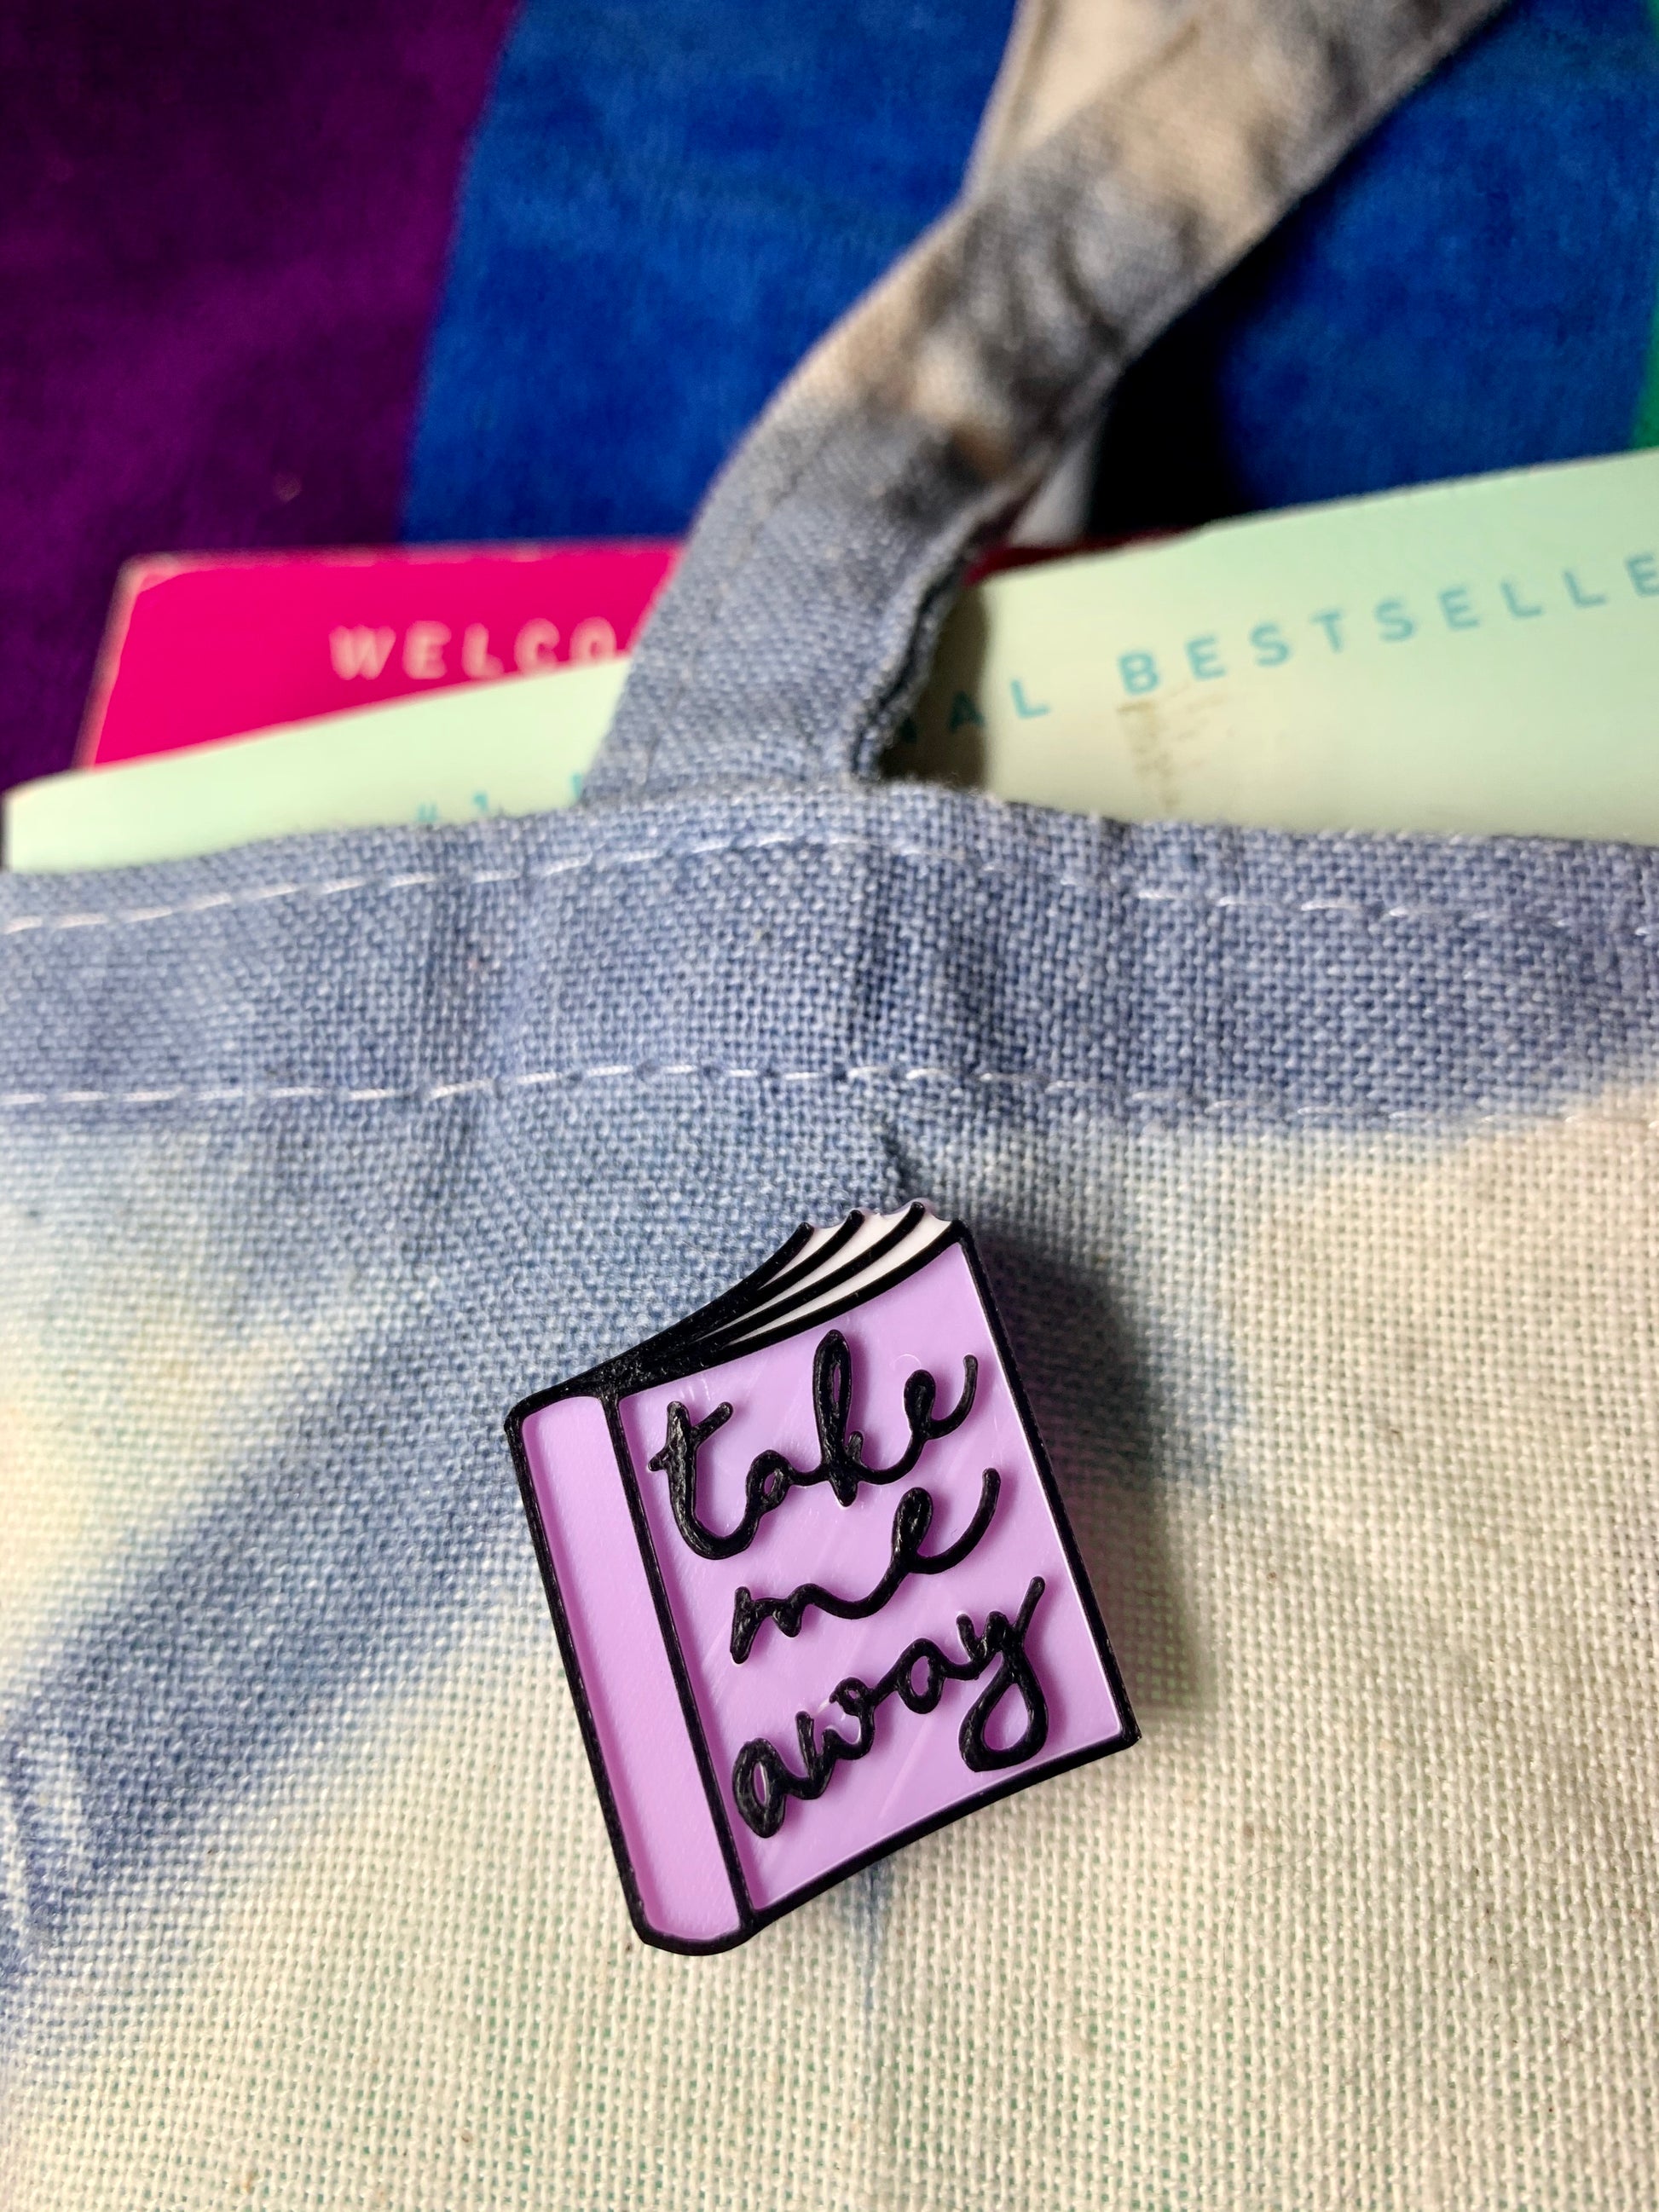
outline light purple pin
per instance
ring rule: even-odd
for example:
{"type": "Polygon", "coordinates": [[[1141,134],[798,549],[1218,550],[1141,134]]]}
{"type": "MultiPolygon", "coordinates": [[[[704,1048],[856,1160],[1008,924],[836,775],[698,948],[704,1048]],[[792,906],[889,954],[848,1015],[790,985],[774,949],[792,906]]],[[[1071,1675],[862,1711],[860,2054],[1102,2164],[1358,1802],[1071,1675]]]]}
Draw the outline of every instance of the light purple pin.
{"type": "Polygon", "coordinates": [[[1133,1743],[1138,1732],[966,1229],[916,1205],[889,1216],[854,1212],[833,1231],[805,1227],[735,1289],[659,1337],[514,1409],[507,1427],[557,1632],[635,1928],[648,1942],[689,1952],[726,1948],[872,1859],[1029,1782],[1133,1743]]]}

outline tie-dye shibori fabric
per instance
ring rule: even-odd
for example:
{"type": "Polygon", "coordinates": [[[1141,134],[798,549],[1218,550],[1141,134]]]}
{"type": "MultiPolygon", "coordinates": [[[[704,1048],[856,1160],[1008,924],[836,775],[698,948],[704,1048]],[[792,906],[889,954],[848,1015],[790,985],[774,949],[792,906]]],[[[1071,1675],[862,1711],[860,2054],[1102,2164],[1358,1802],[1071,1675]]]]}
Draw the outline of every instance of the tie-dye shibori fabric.
{"type": "Polygon", "coordinates": [[[592,803],[564,817],[319,838],[90,878],[0,878],[0,2197],[8,2206],[1644,2206],[1651,2201],[1659,2081],[1659,859],[1610,847],[1129,829],[916,787],[862,770],[895,718],[960,550],[1062,440],[1083,388],[1297,188],[1463,20],[1424,8],[1194,13],[1122,84],[1012,155],[781,402],[718,492],[641,659],[592,803]],[[630,1932],[500,1433],[507,1408],[549,1380],[637,1340],[743,1272],[799,1220],[926,1195],[970,1224],[1127,1680],[1144,1741],[938,1833],[792,1915],[738,1953],[679,1959],[630,1932]]]}

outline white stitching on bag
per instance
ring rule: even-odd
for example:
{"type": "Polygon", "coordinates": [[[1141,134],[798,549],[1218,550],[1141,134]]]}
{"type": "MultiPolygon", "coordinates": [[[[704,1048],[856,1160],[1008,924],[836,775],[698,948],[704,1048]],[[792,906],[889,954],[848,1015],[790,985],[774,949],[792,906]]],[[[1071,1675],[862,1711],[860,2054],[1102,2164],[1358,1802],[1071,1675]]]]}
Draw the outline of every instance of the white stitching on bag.
{"type": "MultiPolygon", "coordinates": [[[[1170,1109],[1213,1116],[1250,1115],[1281,1121],[1322,1121],[1332,1116],[1328,1106],[1287,1107],[1270,1095],[1200,1100],[1172,1088],[1121,1091],[1099,1079],[1056,1078],[1034,1071],[965,1070],[887,1064],[798,1069],[641,1061],[596,1063],[584,1067],[543,1069],[412,1086],[329,1086],[308,1085],[151,1088],[124,1091],[76,1089],[19,1091],[0,1093],[0,1110],[100,1104],[137,1106],[186,1103],[253,1106],[299,1101],[357,1104],[403,1102],[420,1107],[470,1096],[497,1097],[521,1088],[624,1080],[643,1083],[662,1079],[769,1082],[781,1085],[805,1083],[937,1083],[955,1088],[991,1084],[1038,1097],[1094,1097],[1110,1107],[1170,1109]]],[[[1501,1126],[1515,1121],[1516,1115],[1491,1110],[1466,1118],[1429,1109],[1385,1109],[1371,1120],[1389,1125],[1433,1130],[1456,1118],[1462,1126],[1501,1126]]],[[[1659,1118],[1583,1107],[1546,1118],[1580,1125],[1632,1129],[1659,1136],[1659,1118]]]]}
{"type": "MultiPolygon", "coordinates": [[[[465,889],[509,883],[548,881],[574,873],[653,866],[700,858],[786,850],[814,852],[859,850],[917,862],[966,867],[988,878],[1022,876],[1024,872],[961,848],[929,848],[862,836],[830,834],[814,837],[772,832],[757,836],[607,854],[592,854],[532,867],[463,874],[426,872],[265,884],[241,891],[205,894],[173,906],[17,916],[0,923],[0,937],[36,931],[134,927],[215,910],[309,896],[319,899],[446,886],[465,889]]],[[[1377,909],[1354,900],[1334,897],[1286,901],[1260,896],[1152,884],[1127,884],[1113,875],[1079,876],[1059,871],[1043,876],[1049,884],[1093,895],[1123,896],[1146,904],[1194,905],[1224,912],[1239,910],[1348,918],[1358,921],[1444,923],[1457,926],[1534,926],[1570,931],[1578,926],[1572,919],[1499,907],[1464,909],[1410,902],[1377,909]]],[[[1646,941],[1659,925],[1637,924],[1619,933],[1646,941]]]]}

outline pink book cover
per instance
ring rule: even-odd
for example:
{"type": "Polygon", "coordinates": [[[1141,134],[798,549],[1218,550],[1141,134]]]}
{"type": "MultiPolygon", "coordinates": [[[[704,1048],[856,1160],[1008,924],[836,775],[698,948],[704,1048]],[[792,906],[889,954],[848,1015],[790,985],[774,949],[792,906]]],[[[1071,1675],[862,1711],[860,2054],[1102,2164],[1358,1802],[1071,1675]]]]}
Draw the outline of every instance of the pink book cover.
{"type": "Polygon", "coordinates": [[[646,1942],[690,1953],[726,1949],[851,1872],[999,1796],[1134,1742],[1139,1732],[967,1230],[917,1204],[890,1216],[854,1212],[835,1229],[801,1228],[751,1276],[672,1329],[514,1408],[507,1429],[558,1638],[633,1923],[646,1942]]]}
{"type": "Polygon", "coordinates": [[[642,541],[585,544],[384,549],[264,556],[157,556],[128,562],[118,580],[76,758],[82,768],[170,751],[417,693],[627,653],[675,560],[672,543],[642,541]]]}

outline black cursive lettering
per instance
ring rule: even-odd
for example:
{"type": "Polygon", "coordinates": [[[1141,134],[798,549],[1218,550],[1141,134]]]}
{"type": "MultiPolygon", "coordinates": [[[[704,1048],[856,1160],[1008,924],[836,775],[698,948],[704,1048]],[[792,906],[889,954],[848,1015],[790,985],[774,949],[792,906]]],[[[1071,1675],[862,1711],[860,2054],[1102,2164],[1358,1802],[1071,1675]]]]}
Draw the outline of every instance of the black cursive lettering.
{"type": "Polygon", "coordinates": [[[946,1571],[969,1556],[988,1529],[996,1509],[1001,1478],[995,1468],[986,1468],[983,1474],[980,1504],[970,1522],[956,1541],[939,1553],[924,1555],[920,1549],[932,1522],[934,1508],[933,1496],[921,1486],[903,1492],[894,1512],[890,1565],[876,1586],[862,1599],[841,1598],[817,1583],[802,1583],[788,1597],[755,1599],[747,1587],[739,1587],[734,1596],[730,1650],[735,1663],[745,1662],[762,1626],[769,1617],[787,1638],[797,1636],[809,1607],[845,1620],[867,1619],[883,1607],[908,1576],[933,1576],[946,1571]]]}
{"type": "Polygon", "coordinates": [[[1036,1755],[1048,1738],[1048,1717],[1042,1686],[1024,1651],[1024,1639],[1045,1585],[1042,1577],[1032,1577],[1016,1620],[993,1611],[981,1633],[965,1613],[956,1623],[965,1657],[953,1661],[927,1638],[914,1641],[873,1686],[848,1677],[830,1695],[859,1732],[852,1741],[828,1729],[819,1736],[809,1713],[797,1713],[796,1735],[804,1772],[796,1773],[773,1744],[763,1737],[749,1741],[738,1753],[732,1772],[732,1790],[738,1813],[755,1834],[769,1838],[781,1828],[791,1797],[811,1802],[823,1795],[837,1764],[861,1759],[873,1746],[876,1711],[890,1694],[919,1716],[933,1711],[947,1680],[976,1680],[996,1660],[999,1670],[966,1715],[957,1737],[963,1763],[975,1773],[1013,1766],[1036,1755]],[[1025,1725],[1016,1741],[999,1749],[985,1740],[992,1715],[1010,1692],[1018,1694],[1025,1711],[1025,1725]]]}
{"type": "Polygon", "coordinates": [[[708,1528],[697,1517],[696,1460],[699,1449],[732,1415],[730,1403],[720,1404],[700,1423],[694,1423],[678,1401],[668,1406],[665,1444],[647,1463],[667,1475],[672,1514],[682,1538],[699,1557],[714,1561],[732,1557],[748,1547],[765,1516],[781,1504],[793,1488],[827,1483],[841,1505],[851,1504],[862,1484],[885,1485],[912,1472],[927,1443],[951,1434],[966,1419],[974,1402],[978,1364],[972,1354],[963,1357],[963,1390],[951,1412],[935,1418],[936,1384],[932,1373],[920,1369],[908,1377],[902,1393],[909,1438],[901,1457],[889,1468],[873,1469],[864,1465],[862,1432],[848,1430],[853,1376],[851,1351],[839,1331],[830,1330],[817,1346],[813,1365],[813,1407],[819,1453],[817,1467],[799,1470],[776,1449],[761,1453],[752,1462],[745,1479],[744,1513],[733,1528],[723,1534],[708,1528]]]}

